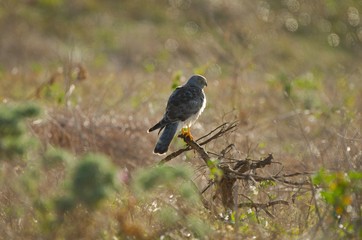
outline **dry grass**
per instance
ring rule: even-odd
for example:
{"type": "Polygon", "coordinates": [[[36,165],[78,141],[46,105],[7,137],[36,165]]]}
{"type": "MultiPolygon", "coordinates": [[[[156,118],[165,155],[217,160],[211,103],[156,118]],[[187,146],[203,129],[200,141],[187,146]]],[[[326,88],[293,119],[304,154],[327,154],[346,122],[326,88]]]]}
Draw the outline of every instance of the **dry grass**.
{"type": "MultiPolygon", "coordinates": [[[[360,24],[355,26],[353,20],[355,9],[362,12],[360,2],[352,0],[337,4],[333,1],[263,1],[255,3],[251,1],[165,1],[161,3],[138,1],[107,2],[89,1],[5,1],[0,4],[0,28],[5,34],[0,43],[0,99],[4,104],[25,101],[35,101],[43,110],[43,115],[29,121],[28,129],[41,143],[13,162],[1,162],[0,187],[0,232],[9,239],[155,239],[163,236],[167,239],[199,238],[244,239],[337,238],[358,238],[358,223],[361,219],[361,191],[356,187],[346,200],[349,211],[336,218],[336,206],[323,200],[321,192],[341,183],[348,172],[362,172],[361,128],[362,124],[361,41],[360,24]],[[192,130],[196,139],[224,122],[240,121],[235,131],[207,144],[204,148],[217,159],[226,146],[233,145],[224,156],[224,161],[249,158],[256,160],[273,153],[275,163],[255,172],[260,176],[273,176],[278,173],[317,172],[322,168],[337,174],[336,181],[330,180],[329,184],[311,185],[299,187],[283,183],[255,182],[251,180],[238,180],[234,191],[237,201],[249,206],[229,212],[224,210],[220,201],[212,199],[217,189],[211,188],[203,194],[206,201],[215,204],[214,211],[207,211],[198,200],[186,198],[199,195],[179,193],[187,181],[175,177],[140,195],[136,192],[138,177],[157,172],[152,166],[162,158],[151,154],[157,137],[145,131],[160,119],[173,84],[182,84],[193,72],[207,76],[209,85],[206,89],[208,106],[192,130]],[[84,154],[91,152],[103,153],[112,160],[118,181],[122,187],[94,211],[80,205],[62,216],[53,205],[57,197],[66,195],[73,166],[65,163],[50,169],[44,168],[41,164],[49,149],[65,149],[72,154],[69,158],[76,165],[84,154]],[[270,214],[261,208],[250,207],[250,202],[265,203],[275,200],[286,200],[290,205],[274,205],[267,208],[270,214]],[[330,37],[333,32],[339,36],[339,45],[333,48],[330,37]],[[292,28],[297,20],[298,28],[294,33],[292,28]]],[[[192,169],[191,178],[199,191],[206,186],[210,177],[209,170],[196,152],[190,151],[181,155],[166,165],[182,169],[185,165],[192,169]]],[[[170,152],[184,147],[185,143],[179,139],[173,139],[170,152]]],[[[352,180],[343,189],[353,189],[352,180]]],[[[297,176],[292,181],[303,181],[305,177],[297,176]]]]}
{"type": "Polygon", "coordinates": [[[31,126],[36,135],[38,136],[45,146],[49,144],[55,147],[59,147],[67,149],[76,154],[83,154],[89,152],[99,152],[108,155],[118,166],[126,168],[133,169],[146,166],[150,164],[149,152],[152,151],[154,139],[145,133],[148,126],[145,126],[143,121],[140,121],[131,117],[116,115],[109,115],[93,116],[76,109],[69,110],[64,109],[59,111],[49,110],[43,119],[33,122],[31,126]]]}

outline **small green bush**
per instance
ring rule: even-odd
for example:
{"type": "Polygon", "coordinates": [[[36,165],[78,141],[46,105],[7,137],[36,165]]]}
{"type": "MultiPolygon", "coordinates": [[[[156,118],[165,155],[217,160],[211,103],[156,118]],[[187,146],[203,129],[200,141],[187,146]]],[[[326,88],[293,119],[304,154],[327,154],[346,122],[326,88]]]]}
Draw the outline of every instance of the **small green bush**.
{"type": "Polygon", "coordinates": [[[26,104],[19,104],[15,105],[11,104],[1,104],[0,107],[0,160],[6,161],[12,159],[16,156],[20,156],[24,154],[31,145],[34,139],[29,138],[26,133],[26,129],[25,120],[28,118],[37,116],[40,112],[40,109],[34,104],[28,103],[26,104]]]}
{"type": "Polygon", "coordinates": [[[54,148],[50,148],[50,149],[46,151],[43,157],[42,162],[42,166],[46,169],[50,169],[55,168],[60,166],[64,166],[68,165],[71,158],[71,156],[67,151],[60,149],[54,148]]]}
{"type": "Polygon", "coordinates": [[[329,172],[322,169],[313,177],[313,183],[321,187],[321,196],[326,203],[332,207],[332,214],[336,221],[338,227],[337,230],[341,237],[356,236],[362,237],[362,229],[360,224],[362,221],[361,211],[362,181],[362,172],[355,171],[343,172],[329,172]]]}
{"type": "Polygon", "coordinates": [[[103,156],[95,154],[88,154],[82,158],[77,166],[76,166],[72,176],[71,183],[71,191],[73,198],[80,202],[84,204],[88,207],[92,208],[97,206],[101,201],[107,198],[114,192],[115,188],[115,167],[111,164],[110,160],[103,156]]]}
{"type": "Polygon", "coordinates": [[[164,166],[158,166],[153,168],[139,171],[137,175],[136,174],[135,184],[134,188],[141,192],[145,191],[149,191],[161,185],[172,186],[175,180],[180,179],[188,179],[191,177],[191,173],[189,169],[185,167],[181,166],[174,167],[164,166]]]}

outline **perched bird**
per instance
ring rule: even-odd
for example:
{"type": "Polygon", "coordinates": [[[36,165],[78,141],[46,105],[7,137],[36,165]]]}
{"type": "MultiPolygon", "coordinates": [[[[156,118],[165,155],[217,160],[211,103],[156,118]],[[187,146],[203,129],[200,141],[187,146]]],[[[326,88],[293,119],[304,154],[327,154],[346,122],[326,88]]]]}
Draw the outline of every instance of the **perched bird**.
{"type": "Polygon", "coordinates": [[[192,136],[190,130],[191,125],[196,121],[206,106],[206,98],[203,89],[207,84],[206,78],[200,75],[193,75],[185,84],[176,88],[169,98],[163,118],[155,125],[147,131],[150,132],[160,128],[159,133],[161,133],[154,150],[154,154],[162,154],[166,153],[174,135],[182,129],[182,134],[192,139],[192,136]],[[187,130],[183,129],[187,127],[187,130]]]}

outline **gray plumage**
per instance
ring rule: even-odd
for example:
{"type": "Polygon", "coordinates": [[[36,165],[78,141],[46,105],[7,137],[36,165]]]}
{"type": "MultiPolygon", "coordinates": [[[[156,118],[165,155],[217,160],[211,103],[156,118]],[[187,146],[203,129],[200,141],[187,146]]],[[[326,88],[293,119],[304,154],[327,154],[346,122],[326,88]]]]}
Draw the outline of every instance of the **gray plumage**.
{"type": "Polygon", "coordinates": [[[159,133],[161,133],[154,150],[154,153],[158,154],[162,154],[166,153],[171,142],[175,134],[183,128],[186,127],[190,128],[193,123],[195,122],[206,106],[206,98],[203,89],[207,84],[206,78],[200,75],[194,75],[182,86],[177,87],[171,95],[168,100],[165,113],[162,119],[147,131],[150,132],[160,128],[159,133]]]}

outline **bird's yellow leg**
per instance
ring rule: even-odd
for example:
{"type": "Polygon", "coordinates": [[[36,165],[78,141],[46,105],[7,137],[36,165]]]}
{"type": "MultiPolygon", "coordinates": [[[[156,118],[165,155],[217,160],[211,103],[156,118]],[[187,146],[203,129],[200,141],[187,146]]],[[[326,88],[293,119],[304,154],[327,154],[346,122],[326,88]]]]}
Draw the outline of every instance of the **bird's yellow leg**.
{"type": "Polygon", "coordinates": [[[183,135],[186,137],[187,137],[191,140],[193,140],[193,136],[191,134],[190,128],[188,127],[184,128],[182,128],[181,133],[183,135]]]}

